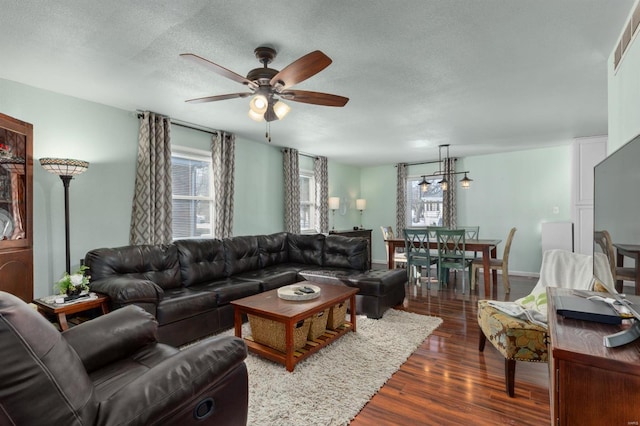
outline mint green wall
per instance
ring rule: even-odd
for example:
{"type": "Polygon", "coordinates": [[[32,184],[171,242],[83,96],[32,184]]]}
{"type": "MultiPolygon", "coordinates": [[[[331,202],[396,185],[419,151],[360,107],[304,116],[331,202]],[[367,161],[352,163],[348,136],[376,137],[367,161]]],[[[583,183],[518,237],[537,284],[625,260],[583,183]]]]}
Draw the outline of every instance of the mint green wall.
{"type": "Polygon", "coordinates": [[[34,124],[34,177],[33,181],[34,193],[33,201],[34,223],[34,296],[39,297],[51,293],[53,285],[64,273],[65,265],[64,218],[64,192],[61,180],[40,167],[37,159],[44,157],[78,158],[90,162],[89,170],[72,180],[70,187],[70,244],[72,269],[77,268],[86,251],[92,248],[126,244],[128,240],[137,140],[137,119],[132,113],[0,79],[0,112],[34,124]]]}
{"type": "Polygon", "coordinates": [[[234,235],[267,234],[284,230],[284,196],[283,192],[284,182],[283,165],[281,148],[262,143],[236,139],[236,148],[234,212],[234,235]]]}
{"type": "Polygon", "coordinates": [[[503,241],[498,247],[498,257],[502,257],[502,252],[509,231],[514,225],[517,229],[512,245],[509,261],[510,271],[531,273],[539,271],[542,256],[541,239],[541,222],[564,221],[571,221],[571,146],[566,146],[513,152],[500,154],[469,157],[462,159],[458,169],[471,171],[470,176],[474,180],[471,187],[467,190],[458,189],[458,224],[480,225],[480,238],[497,238],[503,241]],[[558,214],[554,213],[554,207],[558,207],[558,214]]]}
{"type": "MultiPolygon", "coordinates": [[[[541,222],[570,220],[570,146],[557,147],[500,154],[461,158],[457,165],[457,170],[470,170],[469,178],[475,179],[470,189],[464,190],[458,186],[458,224],[480,225],[481,238],[498,238],[504,240],[497,250],[500,257],[509,228],[513,226],[518,228],[512,247],[510,262],[511,271],[534,274],[539,270],[541,259],[541,222]],[[553,214],[553,207],[559,207],[559,214],[553,214]]],[[[362,196],[367,199],[368,207],[364,218],[365,226],[374,229],[372,258],[376,262],[386,262],[386,256],[380,226],[391,225],[395,228],[396,168],[392,165],[363,168],[361,174],[362,196]]],[[[433,171],[434,165],[410,166],[408,175],[415,176],[433,171]]]]}
{"type": "MultiPolygon", "coordinates": [[[[329,189],[329,197],[341,197],[341,210],[335,212],[335,220],[331,211],[329,211],[329,226],[330,230],[334,225],[336,230],[348,230],[360,225],[360,213],[356,208],[356,198],[367,198],[361,196],[360,181],[360,168],[330,161],[328,161],[329,189]],[[342,207],[345,203],[346,208],[342,207]]],[[[366,215],[369,206],[362,216],[366,215]]]]}
{"type": "MultiPolygon", "coordinates": [[[[640,43],[636,37],[629,45],[616,71],[613,67],[615,46],[612,46],[612,52],[607,63],[608,67],[608,113],[609,117],[608,126],[608,143],[607,150],[609,155],[640,133],[640,43]]],[[[636,10],[634,5],[631,11],[636,10]]]]}

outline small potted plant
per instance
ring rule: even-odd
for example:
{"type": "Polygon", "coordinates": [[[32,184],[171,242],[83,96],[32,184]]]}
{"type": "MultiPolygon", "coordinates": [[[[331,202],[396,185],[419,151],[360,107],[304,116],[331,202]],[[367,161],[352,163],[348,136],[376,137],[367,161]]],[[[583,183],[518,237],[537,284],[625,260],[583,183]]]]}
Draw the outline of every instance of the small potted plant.
{"type": "Polygon", "coordinates": [[[89,267],[82,265],[75,273],[71,274],[66,273],[56,284],[54,291],[56,287],[60,294],[65,294],[69,296],[76,296],[89,290],[89,276],[85,275],[85,272],[89,267]]]}

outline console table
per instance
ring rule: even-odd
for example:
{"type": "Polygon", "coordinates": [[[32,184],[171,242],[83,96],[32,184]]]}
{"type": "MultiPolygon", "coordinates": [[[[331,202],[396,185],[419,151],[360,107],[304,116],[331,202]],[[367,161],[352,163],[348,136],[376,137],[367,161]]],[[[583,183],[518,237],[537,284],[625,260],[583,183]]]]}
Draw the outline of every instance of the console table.
{"type": "Polygon", "coordinates": [[[368,255],[369,265],[371,265],[372,257],[372,229],[359,229],[357,230],[333,230],[329,231],[329,234],[333,234],[345,236],[350,237],[359,237],[367,239],[368,245],[368,255]]]}
{"type": "MultiPolygon", "coordinates": [[[[547,288],[548,299],[549,357],[551,425],[560,425],[599,424],[604,425],[636,425],[640,423],[640,339],[626,345],[615,348],[606,348],[603,343],[603,337],[619,331],[628,325],[610,325],[565,318],[555,313],[554,296],[558,294],[571,294],[571,289],[547,288]]],[[[640,304],[640,297],[629,296],[629,300],[640,304]]]]}

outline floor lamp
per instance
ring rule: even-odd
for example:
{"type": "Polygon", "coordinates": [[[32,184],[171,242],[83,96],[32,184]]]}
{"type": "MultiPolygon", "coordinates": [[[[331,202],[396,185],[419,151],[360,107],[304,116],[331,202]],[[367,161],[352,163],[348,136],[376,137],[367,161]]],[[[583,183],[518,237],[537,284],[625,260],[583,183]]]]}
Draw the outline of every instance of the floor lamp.
{"type": "Polygon", "coordinates": [[[49,158],[42,158],[39,160],[42,167],[46,170],[60,177],[64,186],[65,208],[65,234],[66,256],[66,272],[70,275],[70,254],[69,219],[69,184],[74,175],[78,175],[87,170],[89,163],[85,161],[71,159],[49,158]]]}

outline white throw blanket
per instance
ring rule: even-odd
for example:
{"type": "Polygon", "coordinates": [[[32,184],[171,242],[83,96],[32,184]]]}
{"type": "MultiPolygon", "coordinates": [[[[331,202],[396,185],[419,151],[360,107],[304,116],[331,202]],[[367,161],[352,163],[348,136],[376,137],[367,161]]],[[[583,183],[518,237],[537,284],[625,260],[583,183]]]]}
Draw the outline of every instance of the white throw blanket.
{"type": "MultiPolygon", "coordinates": [[[[589,290],[593,288],[593,260],[592,256],[574,253],[563,250],[547,250],[543,255],[539,281],[530,294],[513,302],[487,301],[490,305],[509,315],[526,320],[546,328],[547,324],[547,302],[546,287],[557,287],[574,289],[589,290]]],[[[607,271],[609,267],[606,258],[596,256],[597,268],[603,267],[607,271]]],[[[609,288],[612,283],[603,283],[609,288]]]]}

